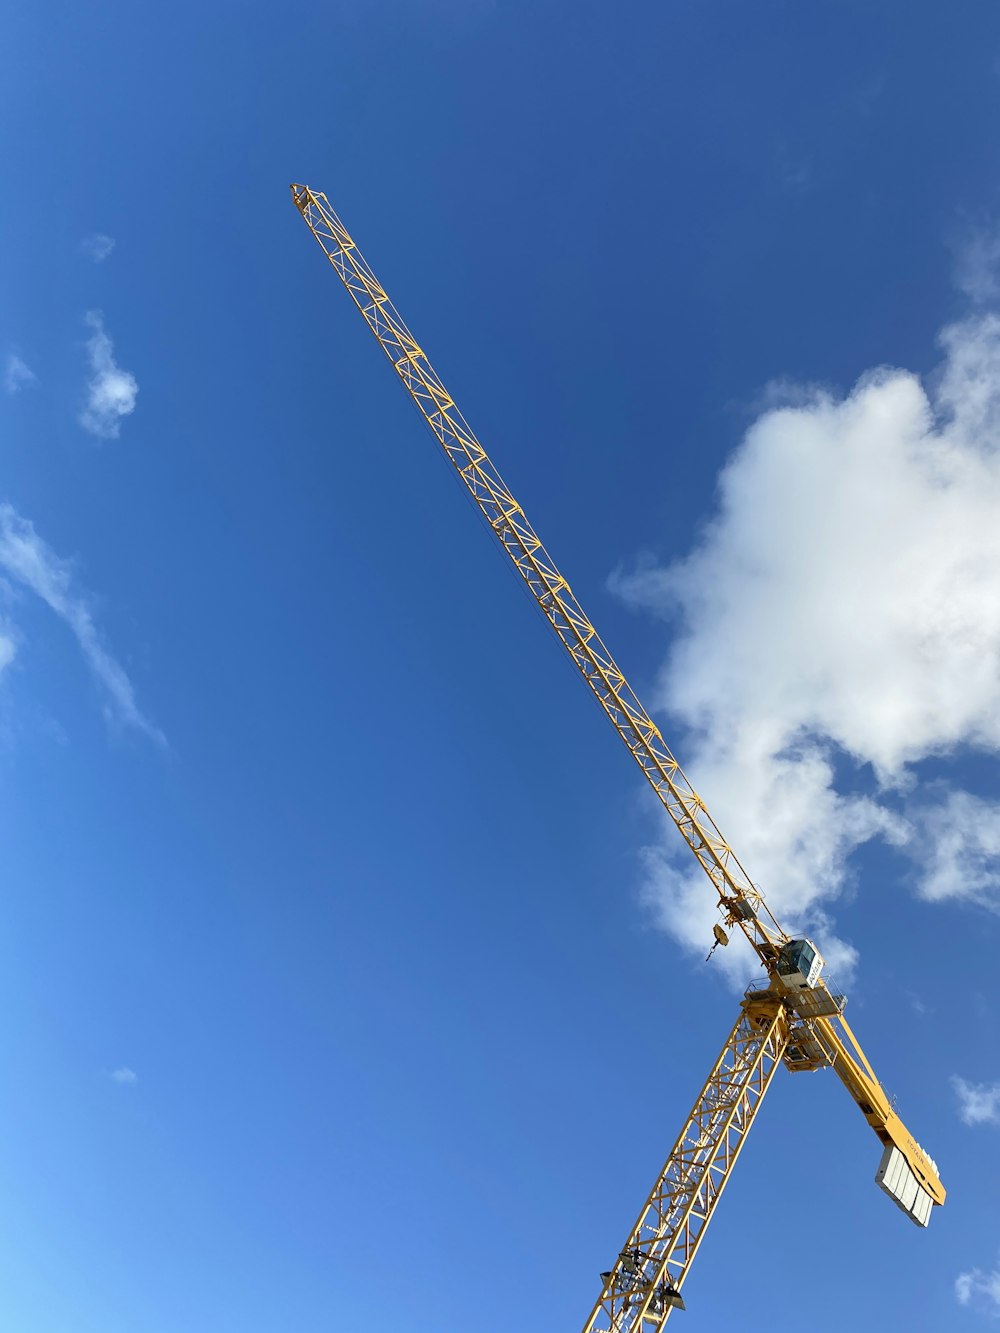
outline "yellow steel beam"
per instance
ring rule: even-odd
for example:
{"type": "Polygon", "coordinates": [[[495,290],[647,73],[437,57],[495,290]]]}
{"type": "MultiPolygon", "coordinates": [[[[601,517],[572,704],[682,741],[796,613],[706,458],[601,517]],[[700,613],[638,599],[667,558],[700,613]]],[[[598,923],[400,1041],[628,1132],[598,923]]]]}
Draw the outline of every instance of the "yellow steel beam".
{"type": "Polygon", "coordinates": [[[904,1156],[918,1180],[937,1206],[944,1204],[946,1193],[935,1164],[904,1124],[878,1080],[849,1025],[842,1015],[835,1018],[822,1018],[814,1020],[817,1036],[828,1049],[834,1069],[882,1143],[895,1145],[904,1156]]]}

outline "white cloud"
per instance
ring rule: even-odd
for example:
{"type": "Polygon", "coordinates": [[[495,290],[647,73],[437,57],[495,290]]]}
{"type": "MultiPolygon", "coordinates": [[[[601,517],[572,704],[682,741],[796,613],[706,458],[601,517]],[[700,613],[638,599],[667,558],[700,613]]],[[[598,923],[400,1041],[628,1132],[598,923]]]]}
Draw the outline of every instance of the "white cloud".
{"type": "Polygon", "coordinates": [[[138,1082],[138,1076],[130,1067],[122,1066],[110,1072],[109,1077],[118,1084],[132,1086],[138,1082]]]}
{"type": "Polygon", "coordinates": [[[10,621],[5,612],[7,606],[17,600],[17,592],[8,581],[0,576],[0,606],[5,609],[0,611],[0,676],[13,661],[18,651],[19,634],[16,628],[10,621]]]}
{"type": "Polygon", "coordinates": [[[971,1083],[958,1076],[953,1076],[952,1083],[959,1105],[959,1117],[966,1125],[991,1124],[1000,1124],[1000,1082],[992,1085],[971,1083]]]}
{"type": "Polygon", "coordinates": [[[955,1282],[955,1295],[960,1305],[978,1307],[982,1312],[1000,1318],[1000,1264],[991,1272],[985,1272],[979,1269],[973,1269],[959,1275],[955,1282]]]}
{"type": "MultiPolygon", "coordinates": [[[[138,708],[131,683],[125,671],[105,647],[93,619],[86,597],[74,590],[70,566],[56,555],[37,534],[31,522],[19,516],[9,503],[0,503],[0,565],[9,576],[38,595],[72,630],[88,663],[107,697],[109,718],[142,731],[160,744],[165,743],[162,734],[150,724],[138,708]]],[[[0,635],[0,669],[4,666],[5,640],[0,635]]]]}
{"type": "Polygon", "coordinates": [[[81,243],[81,248],[86,255],[96,263],[103,262],[111,253],[115,247],[116,243],[115,239],[103,233],[96,233],[84,239],[81,243]]]}
{"type": "MultiPolygon", "coordinates": [[[[943,785],[920,786],[919,761],[970,746],[995,755],[1000,747],[1000,319],[985,313],[942,332],[943,363],[931,389],[907,371],[886,368],[867,374],[845,398],[823,390],[760,414],[720,476],[718,509],[688,557],[662,569],[649,561],[611,583],[628,602],[671,618],[678,628],[654,701],[686,730],[687,770],[785,928],[814,930],[847,966],[853,954],[830,930],[829,906],[850,882],[850,854],[865,841],[879,837],[912,854],[918,892],[928,899],[965,898],[1000,909],[1000,807],[943,785]]],[[[690,946],[703,948],[715,917],[711,891],[676,852],[673,837],[650,855],[649,894],[664,925],[690,946]]]]}
{"type": "Polygon", "coordinates": [[[922,1018],[928,1014],[934,1012],[921,997],[917,992],[907,989],[904,993],[910,1005],[913,1012],[917,1017],[922,1018]]]}
{"type": "Polygon", "coordinates": [[[87,344],[91,375],[87,385],[87,401],[78,421],[88,432],[103,438],[117,438],[120,430],[120,419],[134,410],[138,389],[137,381],[132,374],[120,368],[114,360],[112,340],[104,329],[101,311],[89,311],[84,319],[94,331],[87,344]]]}
{"type": "Polygon", "coordinates": [[[0,629],[0,674],[11,664],[16,654],[17,642],[14,633],[9,626],[3,625],[0,629]]]}
{"type": "Polygon", "coordinates": [[[9,394],[15,394],[25,387],[37,382],[37,377],[27,364],[17,354],[9,354],[6,361],[4,372],[4,389],[9,394]]]}
{"type": "Polygon", "coordinates": [[[1000,296],[1000,231],[980,226],[966,232],[955,247],[954,275],[957,286],[975,302],[983,304],[995,303],[1000,296]]]}
{"type": "Polygon", "coordinates": [[[914,812],[918,814],[912,849],[923,860],[923,873],[918,885],[920,895],[930,901],[960,898],[975,901],[988,908],[1000,911],[1000,806],[962,791],[944,791],[934,803],[928,800],[914,812]]]}

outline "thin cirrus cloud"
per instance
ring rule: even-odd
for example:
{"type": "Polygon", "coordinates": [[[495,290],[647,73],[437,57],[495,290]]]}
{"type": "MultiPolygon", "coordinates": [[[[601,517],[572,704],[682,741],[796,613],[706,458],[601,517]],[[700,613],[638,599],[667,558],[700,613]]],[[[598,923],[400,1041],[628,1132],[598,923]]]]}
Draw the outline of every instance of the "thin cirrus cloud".
{"type": "Polygon", "coordinates": [[[139,386],[134,376],[120,367],[114,359],[112,340],[105,329],[101,311],[93,310],[86,314],[85,321],[93,331],[86,344],[90,373],[86,389],[86,401],[78,419],[80,424],[90,433],[101,438],[115,438],[119,436],[121,419],[134,411],[139,386]]]}
{"type": "MultiPolygon", "coordinates": [[[[138,707],[131,681],[125,671],[105,646],[93,619],[86,596],[75,589],[69,564],[58,557],[38,534],[30,521],[21,517],[9,503],[0,503],[0,567],[11,580],[29,589],[45,602],[72,630],[83,654],[106,699],[106,714],[109,720],[138,730],[160,745],[166,744],[162,733],[149,722],[138,707]]],[[[15,649],[14,639],[0,633],[0,668],[12,659],[15,649]]]]}
{"type": "Polygon", "coordinates": [[[134,1086],[138,1081],[138,1076],[134,1070],[126,1066],[122,1066],[111,1071],[109,1075],[110,1079],[119,1085],[130,1086],[134,1086]]]}
{"type": "Polygon", "coordinates": [[[958,1111],[960,1119],[967,1125],[972,1126],[983,1124],[1000,1125],[1000,1083],[990,1084],[975,1084],[955,1075],[951,1080],[958,1102],[958,1111]]]}
{"type": "Polygon", "coordinates": [[[6,360],[3,379],[5,392],[12,395],[37,382],[37,376],[19,355],[11,353],[6,360]]]}
{"type": "Polygon", "coordinates": [[[86,256],[96,263],[100,263],[107,259],[115,247],[116,243],[115,239],[103,233],[95,233],[85,238],[81,243],[81,248],[86,256]]]}
{"type": "MultiPolygon", "coordinates": [[[[832,972],[844,981],[858,955],[833,927],[831,906],[852,880],[851,853],[873,838],[895,847],[917,895],[929,901],[966,900],[1000,912],[1000,805],[945,781],[921,781],[920,761],[969,749],[1000,756],[1000,438],[1000,318],[985,310],[941,331],[942,366],[928,385],[904,369],[874,369],[843,397],[812,386],[762,410],[719,477],[717,509],[689,555],[664,568],[649,560],[610,582],[626,603],[665,617],[677,628],[654,701],[686,732],[687,768],[719,824],[786,927],[818,935],[832,972]]],[[[704,950],[715,918],[713,896],[666,840],[646,853],[646,894],[661,924],[690,949],[704,950]]],[[[746,973],[747,957],[730,948],[727,961],[733,978],[746,973]]],[[[973,264],[983,291],[985,259],[973,264]]]]}

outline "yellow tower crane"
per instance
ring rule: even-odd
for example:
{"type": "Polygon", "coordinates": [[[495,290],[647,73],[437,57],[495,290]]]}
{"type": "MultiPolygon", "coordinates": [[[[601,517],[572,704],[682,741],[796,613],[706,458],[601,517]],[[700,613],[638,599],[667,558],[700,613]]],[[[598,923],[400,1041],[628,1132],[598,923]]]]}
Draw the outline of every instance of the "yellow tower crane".
{"type": "Polygon", "coordinates": [[[884,1147],[875,1181],[917,1225],[927,1226],[932,1207],[946,1198],[935,1164],[902,1123],[844,1018],[844,996],[831,993],[823,977],[823,960],[813,943],[784,933],[708,812],[505,483],[323,193],[293,183],[292,200],[442,448],[582,676],[657,795],[716,892],[721,920],[714,928],[717,943],[728,943],[727,929],[742,930],[767,974],[746,991],[736,1020],[653,1187],[613,1266],[601,1275],[602,1289],[582,1333],[648,1333],[662,1328],[673,1310],[684,1307],[680,1289],[775,1071],[781,1063],[794,1072],[833,1067],[884,1147]]]}

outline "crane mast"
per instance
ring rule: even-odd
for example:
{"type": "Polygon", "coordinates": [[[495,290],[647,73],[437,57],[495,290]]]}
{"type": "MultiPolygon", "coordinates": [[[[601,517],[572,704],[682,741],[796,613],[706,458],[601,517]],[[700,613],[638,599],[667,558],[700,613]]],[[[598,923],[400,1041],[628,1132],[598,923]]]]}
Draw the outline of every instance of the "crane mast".
{"type": "Polygon", "coordinates": [[[745,998],[738,1018],[611,1271],[601,1273],[602,1290],[582,1333],[645,1333],[663,1327],[673,1310],[685,1308],[679,1292],[766,1092],[786,1050],[790,1034],[787,1014],[775,996],[745,998]]]}
{"type": "MultiPolygon", "coordinates": [[[[680,1288],[778,1063],[796,1072],[832,1066],[886,1149],[876,1179],[910,1218],[925,1226],[932,1206],[945,1201],[936,1166],[899,1119],[843,1015],[844,997],[832,994],[820,974],[822,963],[810,941],[793,939],[779,925],[572,592],[570,586],[324,194],[293,183],[292,200],[426,422],[536,602],[712,884],[725,925],[741,929],[768,975],[747,990],[737,1019],[627,1241],[611,1269],[602,1274],[602,1291],[583,1333],[645,1333],[662,1328],[673,1309],[683,1308],[680,1288]]],[[[726,944],[725,930],[716,926],[716,941],[726,944]]]]}

